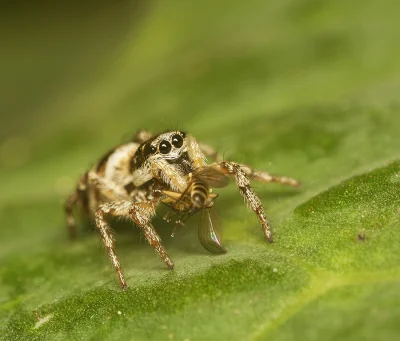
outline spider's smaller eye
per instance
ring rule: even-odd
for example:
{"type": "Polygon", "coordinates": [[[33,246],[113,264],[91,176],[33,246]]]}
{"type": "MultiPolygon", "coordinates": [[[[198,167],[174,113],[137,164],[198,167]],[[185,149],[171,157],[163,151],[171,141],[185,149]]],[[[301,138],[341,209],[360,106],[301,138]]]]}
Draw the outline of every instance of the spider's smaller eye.
{"type": "Polygon", "coordinates": [[[177,148],[180,148],[183,144],[183,139],[181,135],[177,134],[175,134],[174,136],[173,134],[172,141],[172,145],[177,148]]]}
{"type": "Polygon", "coordinates": [[[168,154],[171,150],[172,146],[171,145],[168,141],[165,140],[161,141],[161,142],[159,146],[159,151],[163,154],[168,154]]]}
{"type": "Polygon", "coordinates": [[[140,149],[140,150],[144,155],[148,155],[153,154],[157,151],[157,148],[148,143],[144,144],[140,149]]]}

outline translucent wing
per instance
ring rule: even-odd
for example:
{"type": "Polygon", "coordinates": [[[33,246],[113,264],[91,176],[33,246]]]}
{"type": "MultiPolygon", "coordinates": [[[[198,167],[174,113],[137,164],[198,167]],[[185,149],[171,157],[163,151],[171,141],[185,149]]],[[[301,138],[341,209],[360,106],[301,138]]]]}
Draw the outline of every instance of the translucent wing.
{"type": "Polygon", "coordinates": [[[198,228],[198,236],[201,244],[204,248],[210,252],[215,253],[225,253],[226,249],[222,245],[221,230],[219,220],[217,213],[213,207],[209,208],[205,208],[201,209],[201,213],[200,222],[198,228]]]}
{"type": "Polygon", "coordinates": [[[215,168],[208,166],[196,169],[195,174],[194,172],[194,177],[200,180],[205,182],[208,186],[215,188],[221,188],[227,186],[229,179],[225,174],[215,168]]]}

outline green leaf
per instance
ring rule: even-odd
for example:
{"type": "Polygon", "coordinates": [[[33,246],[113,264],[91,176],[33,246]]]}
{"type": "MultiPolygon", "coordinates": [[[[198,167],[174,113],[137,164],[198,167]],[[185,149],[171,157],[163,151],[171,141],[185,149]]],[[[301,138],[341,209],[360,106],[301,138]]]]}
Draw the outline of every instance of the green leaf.
{"type": "Polygon", "coordinates": [[[162,1],[149,6],[136,2],[118,5],[98,4],[99,8],[49,8],[46,21],[37,26],[22,12],[12,8],[8,14],[14,20],[0,20],[2,28],[29,27],[8,43],[2,67],[16,71],[6,83],[3,112],[11,113],[0,127],[0,340],[244,340],[397,340],[399,334],[400,234],[400,107],[397,102],[400,85],[398,2],[325,1],[247,2],[200,2],[162,1]],[[226,157],[278,175],[292,176],[303,183],[299,189],[253,183],[268,213],[274,233],[274,244],[265,244],[255,214],[248,211],[234,185],[218,191],[216,205],[223,227],[227,255],[212,255],[202,248],[197,237],[197,219],[193,218],[171,238],[173,227],[162,220],[162,208],[154,223],[176,268],[169,272],[135,227],[126,222],[111,222],[116,236],[116,249],[126,273],[129,289],[121,291],[94,224],[81,222],[77,241],[68,241],[62,205],[81,173],[108,149],[129,138],[133,132],[144,127],[154,132],[178,126],[187,130],[198,139],[218,148],[226,157]],[[60,13],[91,13],[76,19],[75,33],[60,13]],[[57,43],[42,32],[53,32],[68,38],[57,43]],[[18,86],[20,102],[13,100],[13,85],[18,86]],[[31,64],[25,65],[21,50],[31,57],[31,64]]]}

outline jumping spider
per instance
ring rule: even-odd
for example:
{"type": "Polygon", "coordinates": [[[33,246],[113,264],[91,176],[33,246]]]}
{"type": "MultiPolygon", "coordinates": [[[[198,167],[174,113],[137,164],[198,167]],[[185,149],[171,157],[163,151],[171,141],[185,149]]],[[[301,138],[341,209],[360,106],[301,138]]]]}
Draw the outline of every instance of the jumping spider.
{"type": "MultiPolygon", "coordinates": [[[[257,215],[267,242],[272,242],[272,233],[261,202],[250,186],[250,179],[266,183],[274,182],[294,186],[299,184],[296,180],[285,177],[273,176],[265,172],[257,171],[238,163],[219,160],[216,151],[209,146],[198,142],[191,136],[182,131],[169,131],[154,136],[146,131],[139,131],[130,142],[119,146],[106,153],[94,166],[82,176],[75,190],[66,201],[65,209],[70,238],[76,238],[76,223],[72,212],[75,204],[79,203],[87,214],[94,219],[112,263],[117,273],[121,288],[125,289],[127,284],[122,268],[114,249],[114,241],[106,217],[107,215],[128,217],[142,230],[148,242],[157,252],[169,268],[173,269],[174,264],[167,254],[156,231],[151,222],[159,202],[169,203],[180,214],[186,212],[205,211],[211,206],[214,195],[208,194],[199,199],[194,194],[193,181],[202,182],[208,190],[216,184],[206,182],[199,174],[201,169],[211,169],[225,176],[233,177],[246,203],[257,215]],[[210,165],[206,164],[205,154],[216,161],[210,165]]],[[[216,251],[212,246],[207,247],[208,240],[216,242],[215,238],[204,237],[202,243],[208,250],[218,252],[218,239],[216,251]]]]}

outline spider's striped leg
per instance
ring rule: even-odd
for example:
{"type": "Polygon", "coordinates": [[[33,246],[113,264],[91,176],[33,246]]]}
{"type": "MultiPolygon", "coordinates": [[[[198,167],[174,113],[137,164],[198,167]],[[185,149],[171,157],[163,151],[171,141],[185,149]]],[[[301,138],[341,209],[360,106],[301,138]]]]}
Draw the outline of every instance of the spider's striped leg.
{"type": "Polygon", "coordinates": [[[69,235],[71,239],[75,239],[77,233],[76,222],[75,218],[73,214],[73,209],[76,204],[77,203],[79,198],[77,190],[75,190],[68,198],[64,204],[64,208],[66,216],[68,231],[69,235]]]}
{"type": "Polygon", "coordinates": [[[151,219],[155,214],[155,207],[158,202],[157,200],[153,201],[143,202],[134,203],[130,211],[130,215],[133,220],[143,232],[146,238],[149,243],[157,252],[163,261],[165,262],[169,269],[173,269],[174,265],[171,259],[170,259],[161,243],[161,239],[151,223],[151,219]]]}
{"type": "Polygon", "coordinates": [[[248,166],[243,164],[239,164],[239,165],[242,170],[250,179],[265,183],[277,183],[294,187],[296,187],[300,186],[300,182],[294,179],[288,177],[282,176],[275,176],[263,171],[255,170],[248,166]]]}
{"type": "Polygon", "coordinates": [[[265,239],[268,243],[273,241],[272,235],[271,228],[267,219],[264,209],[260,200],[253,190],[250,185],[250,181],[246,173],[242,168],[240,164],[232,162],[223,161],[215,165],[220,171],[226,174],[233,176],[235,180],[240,192],[249,208],[255,212],[262,227],[265,239]]]}
{"type": "Polygon", "coordinates": [[[69,235],[71,239],[75,239],[77,234],[76,220],[73,214],[73,210],[76,204],[80,204],[81,207],[86,215],[89,215],[88,198],[88,173],[85,173],[81,178],[77,185],[75,190],[67,199],[64,205],[64,208],[66,216],[68,231],[69,235]]]}
{"type": "Polygon", "coordinates": [[[122,187],[119,186],[112,181],[108,179],[101,176],[95,172],[88,172],[88,182],[90,183],[91,187],[95,188],[99,195],[100,195],[107,199],[102,201],[115,202],[124,200],[128,200],[128,196],[126,190],[122,187]]]}
{"type": "MultiPolygon", "coordinates": [[[[272,175],[266,172],[253,169],[247,165],[243,164],[239,164],[241,168],[244,172],[250,179],[265,183],[277,183],[297,187],[300,185],[300,182],[295,179],[283,176],[278,176],[272,175]]],[[[210,146],[202,142],[198,142],[200,149],[204,154],[205,156],[210,157],[213,161],[218,163],[223,162],[223,157],[217,150],[210,146]]]]}
{"type": "Polygon", "coordinates": [[[127,286],[126,280],[120,263],[118,258],[115,252],[114,245],[114,239],[111,233],[109,225],[105,218],[105,214],[110,214],[114,216],[129,216],[129,213],[132,207],[133,203],[129,201],[119,201],[121,202],[108,203],[100,205],[98,209],[95,214],[95,219],[96,225],[99,230],[108,254],[113,265],[117,273],[121,288],[125,289],[127,286]]]}
{"type": "Polygon", "coordinates": [[[154,228],[149,221],[155,213],[155,208],[156,202],[152,201],[148,202],[140,202],[134,203],[131,201],[121,201],[119,202],[108,203],[100,205],[95,215],[96,225],[99,230],[111,261],[117,273],[121,288],[125,289],[127,285],[123,270],[114,249],[114,240],[110,230],[109,225],[105,219],[105,215],[108,214],[115,216],[127,216],[132,218],[132,219],[144,233],[146,238],[149,243],[159,254],[162,259],[170,269],[173,269],[173,263],[167,254],[161,243],[161,240],[154,228]]]}

